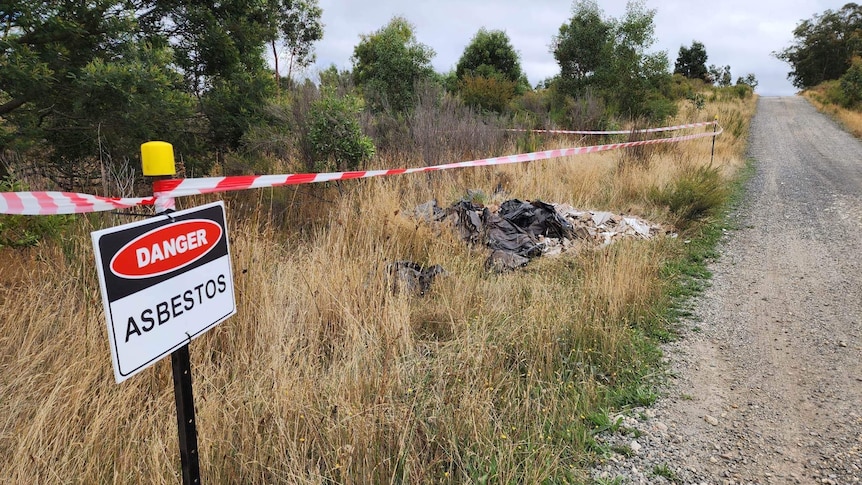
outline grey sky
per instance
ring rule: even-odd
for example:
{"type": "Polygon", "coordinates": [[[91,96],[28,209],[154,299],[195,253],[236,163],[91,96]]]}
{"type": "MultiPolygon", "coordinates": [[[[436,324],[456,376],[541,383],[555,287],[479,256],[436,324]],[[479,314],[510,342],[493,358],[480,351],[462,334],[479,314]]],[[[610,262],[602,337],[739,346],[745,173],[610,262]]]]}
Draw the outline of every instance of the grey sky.
{"type": "MultiPolygon", "coordinates": [[[[431,60],[438,73],[452,70],[467,44],[481,27],[504,30],[521,56],[522,66],[532,84],[558,73],[558,67],[549,49],[552,37],[571,16],[572,0],[480,0],[464,1],[442,0],[369,0],[360,2],[347,0],[319,0],[323,11],[324,39],[316,45],[317,67],[322,68],[334,64],[340,68],[349,68],[353,49],[362,34],[368,34],[384,26],[393,16],[401,15],[415,25],[418,40],[434,49],[437,55],[431,60]]],[[[793,40],[792,31],[800,20],[807,19],[828,9],[839,10],[846,1],[800,0],[720,0],[716,2],[696,2],[689,0],[645,0],[646,7],[657,11],[655,22],[657,42],[650,51],[666,51],[672,67],[681,45],[690,46],[693,40],[703,42],[709,57],[707,64],[730,65],[734,79],[753,72],[759,81],[758,91],[762,95],[791,95],[796,91],[786,78],[790,66],[771,56],[771,52],[785,48],[793,40]]],[[[620,18],[625,12],[626,0],[598,1],[606,16],[620,18]]]]}

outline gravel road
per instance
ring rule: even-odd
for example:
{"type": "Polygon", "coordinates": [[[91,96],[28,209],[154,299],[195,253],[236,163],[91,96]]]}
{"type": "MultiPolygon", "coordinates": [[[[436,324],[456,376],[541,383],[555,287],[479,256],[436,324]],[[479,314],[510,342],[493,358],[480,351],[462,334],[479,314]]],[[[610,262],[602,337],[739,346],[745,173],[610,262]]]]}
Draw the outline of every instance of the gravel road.
{"type": "Polygon", "coordinates": [[[730,232],[721,246],[721,258],[711,266],[714,276],[711,286],[695,304],[696,317],[683,324],[682,338],[664,348],[672,377],[666,394],[654,407],[625,413],[622,432],[600,438],[632,452],[613,455],[593,470],[593,477],[611,482],[621,476],[623,483],[767,484],[862,484],[862,144],[799,97],[760,98],[751,129],[749,156],[756,160],[756,174],[750,182],[744,204],[734,215],[740,229],[730,232]]]}

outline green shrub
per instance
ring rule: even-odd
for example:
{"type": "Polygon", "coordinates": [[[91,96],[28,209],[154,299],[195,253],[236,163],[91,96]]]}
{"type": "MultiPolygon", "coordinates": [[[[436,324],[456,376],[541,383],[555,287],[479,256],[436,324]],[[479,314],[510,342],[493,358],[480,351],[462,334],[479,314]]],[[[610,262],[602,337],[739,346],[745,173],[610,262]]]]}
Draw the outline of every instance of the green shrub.
{"type": "Polygon", "coordinates": [[[540,144],[539,143],[539,137],[535,133],[529,132],[525,132],[520,134],[516,140],[517,148],[518,153],[530,153],[539,151],[540,144]]]}
{"type": "Polygon", "coordinates": [[[700,167],[690,167],[684,170],[680,177],[670,185],[660,189],[655,189],[650,193],[650,198],[654,203],[668,207],[669,211],[676,217],[678,225],[683,228],[692,222],[713,214],[725,201],[728,195],[728,190],[718,167],[702,166],[700,167]]]}
{"type": "Polygon", "coordinates": [[[842,106],[846,106],[847,102],[839,80],[831,80],[829,81],[825,81],[822,85],[824,97],[820,100],[825,104],[834,104],[842,106]]]}
{"type": "Polygon", "coordinates": [[[370,137],[363,135],[358,117],[363,107],[361,99],[352,95],[338,96],[330,90],[312,104],[309,116],[308,140],[314,155],[315,171],[350,171],[360,169],[364,163],[374,155],[375,147],[370,137]]]}
{"type": "Polygon", "coordinates": [[[652,92],[647,95],[644,105],[645,116],[653,123],[662,123],[669,118],[675,116],[678,110],[676,102],[656,92],[652,92]]]}
{"type": "Polygon", "coordinates": [[[851,66],[839,80],[840,90],[843,96],[841,103],[844,107],[852,109],[858,106],[862,103],[862,58],[856,56],[852,62],[851,66]]]}
{"type": "Polygon", "coordinates": [[[613,119],[611,111],[606,105],[603,98],[589,90],[577,100],[567,95],[561,98],[553,100],[551,117],[555,125],[565,129],[581,129],[600,130],[609,128],[609,120],[613,119]]]}
{"type": "Polygon", "coordinates": [[[464,77],[460,84],[462,98],[467,105],[475,108],[502,113],[515,95],[516,83],[502,78],[495,77],[469,76],[464,77]]]}
{"type": "MultiPolygon", "coordinates": [[[[44,240],[55,240],[59,238],[72,220],[74,216],[66,215],[40,216],[18,215],[0,215],[0,247],[12,247],[16,248],[33,246],[44,240]]],[[[0,192],[26,191],[27,188],[16,182],[7,179],[0,181],[0,192]]]]}
{"type": "Polygon", "coordinates": [[[692,93],[688,95],[687,94],[686,98],[691,104],[696,111],[700,111],[704,109],[706,104],[706,97],[701,93],[692,93]]]}
{"type": "Polygon", "coordinates": [[[753,88],[746,84],[736,84],[738,85],[720,87],[714,90],[711,101],[730,101],[736,99],[744,100],[753,95],[753,88]]]}
{"type": "Polygon", "coordinates": [[[532,129],[546,128],[551,126],[551,97],[548,89],[541,89],[543,90],[529,91],[520,96],[518,96],[512,101],[511,105],[514,111],[514,118],[515,126],[532,129]]]}
{"type": "Polygon", "coordinates": [[[736,85],[731,88],[739,99],[745,99],[753,95],[753,87],[747,84],[742,83],[736,85]]]}

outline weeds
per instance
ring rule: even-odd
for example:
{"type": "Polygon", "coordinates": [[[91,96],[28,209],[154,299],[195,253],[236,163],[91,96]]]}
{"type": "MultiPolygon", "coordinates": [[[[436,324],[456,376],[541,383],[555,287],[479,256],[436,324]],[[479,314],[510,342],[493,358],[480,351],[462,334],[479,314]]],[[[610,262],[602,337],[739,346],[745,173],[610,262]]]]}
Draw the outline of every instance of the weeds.
{"type": "Polygon", "coordinates": [[[615,433],[620,427],[622,422],[622,417],[618,417],[612,421],[607,410],[600,410],[589,414],[586,419],[591,425],[592,431],[595,434],[607,432],[615,433]]]}
{"type": "Polygon", "coordinates": [[[728,193],[720,168],[709,166],[685,167],[677,180],[663,189],[655,189],[650,196],[654,202],[661,205],[666,205],[671,213],[676,217],[677,224],[682,227],[687,227],[693,222],[715,213],[715,211],[725,203],[728,193]]]}
{"type": "Polygon", "coordinates": [[[634,456],[635,452],[629,445],[615,445],[611,447],[611,451],[618,454],[628,458],[634,456]]]}
{"type": "Polygon", "coordinates": [[[676,473],[666,464],[659,465],[655,465],[652,470],[652,473],[654,476],[666,478],[668,480],[672,481],[672,482],[676,480],[676,473]]]}

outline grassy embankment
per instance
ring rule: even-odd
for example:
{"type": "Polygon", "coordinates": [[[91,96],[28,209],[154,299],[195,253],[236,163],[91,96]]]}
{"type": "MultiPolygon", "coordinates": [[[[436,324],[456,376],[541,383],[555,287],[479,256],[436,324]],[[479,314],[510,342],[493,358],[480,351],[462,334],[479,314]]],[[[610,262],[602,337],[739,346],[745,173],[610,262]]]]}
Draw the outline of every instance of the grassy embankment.
{"type": "MultiPolygon", "coordinates": [[[[655,399],[660,355],[654,343],[672,335],[673,296],[692,291],[685,277],[704,272],[702,262],[715,239],[702,224],[687,224],[683,237],[619,243],[605,249],[536,260],[523,270],[499,276],[484,272],[482,251],[465,246],[449,228],[427,225],[407,215],[415,205],[436,197],[445,206],[473,188],[491,194],[500,183],[511,197],[569,203],[579,208],[631,212],[662,223],[682,223],[688,198],[701,199],[711,142],[707,139],[651,149],[639,160],[613,152],[538,163],[343,183],[343,194],[301,187],[226,195],[239,314],[191,344],[203,476],[207,483],[563,483],[587,481],[582,467],[603,450],[590,438],[609,408],[650,403],[655,399]],[[425,297],[391,294],[382,273],[385,263],[403,259],[444,266],[447,272],[425,297]],[[269,211],[277,211],[282,224],[272,224],[269,211]]],[[[169,359],[120,385],[114,383],[88,230],[126,221],[101,215],[80,218],[64,242],[38,247],[27,262],[8,262],[0,311],[0,481],[7,483],[177,483],[179,464],[169,359]]],[[[715,163],[725,184],[744,166],[745,138],[754,100],[707,103],[706,109],[680,116],[679,122],[710,120],[717,115],[727,131],[716,142],[715,163]]],[[[410,165],[410,160],[375,160],[380,167],[410,165]]],[[[6,253],[5,258],[24,258],[24,253],[6,253]]],[[[214,200],[202,196],[183,205],[214,200]]]]}
{"type": "Polygon", "coordinates": [[[802,94],[816,108],[823,113],[830,116],[839,123],[849,132],[858,138],[862,138],[862,111],[844,108],[840,103],[835,102],[837,81],[825,82],[819,86],[803,91],[802,94]]]}

